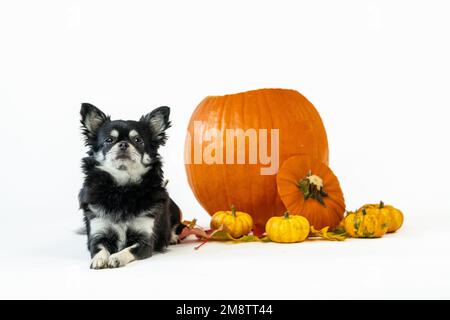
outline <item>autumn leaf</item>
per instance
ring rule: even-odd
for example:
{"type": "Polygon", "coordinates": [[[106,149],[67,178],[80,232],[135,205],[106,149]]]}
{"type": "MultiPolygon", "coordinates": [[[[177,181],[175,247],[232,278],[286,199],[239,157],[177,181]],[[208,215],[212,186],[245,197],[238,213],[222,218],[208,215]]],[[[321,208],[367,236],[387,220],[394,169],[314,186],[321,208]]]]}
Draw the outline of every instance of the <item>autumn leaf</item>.
{"type": "Polygon", "coordinates": [[[244,236],[237,238],[232,237],[229,233],[224,230],[216,232],[212,235],[210,239],[212,240],[223,241],[231,241],[236,243],[243,242],[269,242],[270,240],[266,237],[261,237],[261,238],[253,234],[244,235],[244,236]]]}
{"type": "Polygon", "coordinates": [[[192,221],[184,221],[181,223],[185,226],[182,231],[180,235],[179,234],[180,239],[184,239],[190,235],[194,235],[198,238],[200,239],[204,239],[208,237],[208,235],[204,229],[196,225],[197,220],[193,219],[192,221]]]}
{"type": "Polygon", "coordinates": [[[194,218],[192,221],[185,220],[183,221],[182,222],[183,225],[187,226],[187,227],[192,229],[193,228],[196,226],[197,219],[194,218]]]}
{"type": "Polygon", "coordinates": [[[259,237],[253,234],[249,234],[238,238],[234,238],[229,232],[229,230],[223,225],[218,228],[219,229],[213,230],[207,230],[208,237],[199,245],[194,249],[197,250],[206,243],[210,241],[225,241],[234,243],[251,242],[271,242],[267,237],[259,237]]]}
{"type": "Polygon", "coordinates": [[[316,237],[332,241],[342,241],[346,239],[347,237],[346,233],[342,233],[340,229],[339,231],[328,232],[329,227],[328,226],[323,228],[319,230],[316,230],[312,225],[311,228],[310,237],[316,237]]]}
{"type": "Polygon", "coordinates": [[[334,229],[333,232],[333,233],[338,234],[345,235],[346,233],[345,227],[342,225],[340,225],[334,229]]]}
{"type": "Polygon", "coordinates": [[[197,221],[198,220],[194,219],[191,221],[186,220],[181,222],[184,226],[180,235],[180,238],[183,239],[190,235],[194,235],[202,242],[194,248],[197,250],[206,243],[210,241],[225,241],[234,243],[251,242],[270,242],[270,240],[267,236],[261,237],[251,234],[245,235],[239,238],[235,238],[231,236],[230,232],[225,225],[223,225],[217,229],[209,229],[207,230],[197,225],[197,221]]]}
{"type": "Polygon", "coordinates": [[[234,241],[243,242],[271,242],[269,238],[267,236],[261,237],[261,238],[255,235],[251,234],[242,237],[234,241]]]}
{"type": "Polygon", "coordinates": [[[197,250],[202,246],[208,242],[208,241],[217,239],[222,240],[224,240],[225,237],[227,237],[227,235],[232,238],[227,232],[224,232],[224,224],[217,229],[215,230],[207,230],[206,233],[207,235],[202,243],[193,249],[197,250]]]}
{"type": "Polygon", "coordinates": [[[200,228],[184,228],[179,236],[181,238],[179,239],[184,239],[189,236],[192,235],[196,236],[199,239],[203,239],[208,237],[207,233],[204,230],[200,228]]]}

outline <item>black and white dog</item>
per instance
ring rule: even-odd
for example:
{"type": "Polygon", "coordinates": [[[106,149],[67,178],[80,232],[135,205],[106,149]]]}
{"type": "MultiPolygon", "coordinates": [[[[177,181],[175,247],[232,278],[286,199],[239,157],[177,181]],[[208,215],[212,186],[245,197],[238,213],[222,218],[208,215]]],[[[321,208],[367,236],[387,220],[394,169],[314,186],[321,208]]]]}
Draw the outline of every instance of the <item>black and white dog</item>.
{"type": "Polygon", "coordinates": [[[122,267],[134,260],[150,257],[154,251],[163,251],[167,246],[178,242],[178,236],[182,228],[180,210],[168,195],[163,177],[162,163],[157,149],[166,143],[166,129],[170,127],[169,114],[171,110],[167,107],[157,108],[137,121],[112,120],[92,104],[83,103],[81,107],[81,123],[86,145],[89,147],[88,156],[82,159],[82,168],[85,175],[83,186],[79,194],[80,207],[83,211],[86,231],[88,238],[88,248],[92,258],[90,267],[94,269],[122,267]]]}

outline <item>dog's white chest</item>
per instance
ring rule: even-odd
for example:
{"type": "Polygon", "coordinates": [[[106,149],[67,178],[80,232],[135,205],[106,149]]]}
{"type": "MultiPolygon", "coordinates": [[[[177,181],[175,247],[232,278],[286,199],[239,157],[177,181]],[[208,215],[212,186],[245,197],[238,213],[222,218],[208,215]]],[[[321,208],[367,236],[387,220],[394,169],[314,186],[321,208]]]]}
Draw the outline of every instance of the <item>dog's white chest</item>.
{"type": "Polygon", "coordinates": [[[141,234],[147,234],[149,238],[152,236],[154,228],[154,218],[144,216],[140,216],[132,219],[126,222],[116,222],[112,220],[106,215],[96,215],[98,216],[90,220],[90,235],[93,236],[104,234],[109,234],[112,230],[117,237],[117,242],[118,250],[122,249],[126,246],[127,240],[127,232],[135,232],[141,234]]]}

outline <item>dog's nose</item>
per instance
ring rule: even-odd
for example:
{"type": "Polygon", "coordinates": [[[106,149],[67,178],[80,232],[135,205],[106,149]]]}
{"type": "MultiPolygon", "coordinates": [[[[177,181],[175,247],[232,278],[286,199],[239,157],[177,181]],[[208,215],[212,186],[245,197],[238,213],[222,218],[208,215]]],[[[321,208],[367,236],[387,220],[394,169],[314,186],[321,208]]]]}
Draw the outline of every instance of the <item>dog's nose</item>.
{"type": "Polygon", "coordinates": [[[123,141],[119,143],[119,149],[123,151],[125,151],[129,146],[130,145],[126,142],[123,142],[123,141]]]}

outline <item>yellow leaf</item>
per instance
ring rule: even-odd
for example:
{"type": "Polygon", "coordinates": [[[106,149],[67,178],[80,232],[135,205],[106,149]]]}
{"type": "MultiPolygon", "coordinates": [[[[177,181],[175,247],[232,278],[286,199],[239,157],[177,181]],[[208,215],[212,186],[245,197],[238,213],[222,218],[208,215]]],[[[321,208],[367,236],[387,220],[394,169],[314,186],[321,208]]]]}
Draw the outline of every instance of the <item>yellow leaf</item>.
{"type": "Polygon", "coordinates": [[[318,237],[326,240],[333,241],[342,241],[346,239],[347,235],[344,233],[328,232],[329,227],[328,226],[323,228],[319,230],[316,230],[312,225],[311,228],[310,237],[318,237]]]}
{"type": "Polygon", "coordinates": [[[197,218],[196,220],[195,218],[191,221],[186,220],[182,221],[182,224],[186,226],[190,229],[194,228],[196,226],[197,218]]]}
{"type": "Polygon", "coordinates": [[[219,228],[210,233],[206,239],[202,243],[193,249],[197,250],[209,241],[225,241],[234,243],[251,242],[270,242],[270,240],[267,236],[260,238],[255,235],[251,234],[245,235],[239,238],[235,238],[231,236],[228,229],[222,224],[219,228]]]}

